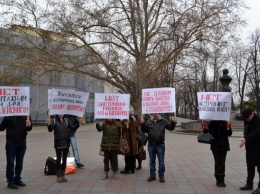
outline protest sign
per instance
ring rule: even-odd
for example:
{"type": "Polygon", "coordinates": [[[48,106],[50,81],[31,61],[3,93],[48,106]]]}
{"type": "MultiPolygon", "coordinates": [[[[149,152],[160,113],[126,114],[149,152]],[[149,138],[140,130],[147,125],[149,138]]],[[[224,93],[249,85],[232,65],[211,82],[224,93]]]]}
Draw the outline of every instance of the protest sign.
{"type": "Polygon", "coordinates": [[[52,89],[48,89],[48,111],[50,108],[51,101],[52,89]]]}
{"type": "Polygon", "coordinates": [[[0,86],[0,116],[16,116],[27,115],[27,117],[30,113],[30,88],[28,87],[22,87],[4,86],[0,86]]]}
{"type": "Polygon", "coordinates": [[[129,119],[130,99],[130,94],[117,94],[99,93],[95,93],[95,118],[98,119],[129,119]]]}
{"type": "Polygon", "coordinates": [[[175,97],[175,89],[173,88],[151,88],[147,89],[143,89],[142,92],[142,114],[161,113],[172,113],[176,112],[175,97]]]}
{"type": "Polygon", "coordinates": [[[51,96],[51,98],[49,110],[49,114],[52,115],[65,114],[74,115],[79,117],[83,117],[85,112],[85,110],[89,96],[89,93],[71,90],[63,89],[52,89],[51,96]]]}
{"type": "Polygon", "coordinates": [[[231,104],[231,92],[199,92],[197,93],[198,101],[199,119],[206,120],[226,120],[226,121],[230,120],[231,104]]]}

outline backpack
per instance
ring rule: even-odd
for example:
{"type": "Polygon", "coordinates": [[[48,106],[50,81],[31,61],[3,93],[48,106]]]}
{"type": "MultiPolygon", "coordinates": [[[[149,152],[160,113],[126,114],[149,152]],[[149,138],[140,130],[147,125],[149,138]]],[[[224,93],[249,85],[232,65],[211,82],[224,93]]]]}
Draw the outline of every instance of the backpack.
{"type": "Polygon", "coordinates": [[[47,176],[52,175],[56,175],[56,160],[54,158],[50,157],[48,157],[46,161],[46,162],[44,170],[44,174],[47,176]]]}

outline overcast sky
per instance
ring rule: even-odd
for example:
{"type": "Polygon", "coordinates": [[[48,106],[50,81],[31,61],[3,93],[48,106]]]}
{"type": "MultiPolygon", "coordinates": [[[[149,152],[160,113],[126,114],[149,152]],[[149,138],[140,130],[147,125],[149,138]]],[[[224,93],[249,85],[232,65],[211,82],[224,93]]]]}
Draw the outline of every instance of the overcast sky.
{"type": "Polygon", "coordinates": [[[246,40],[253,31],[258,28],[260,29],[260,0],[244,0],[246,4],[250,9],[246,11],[244,15],[244,19],[246,20],[248,24],[246,28],[245,27],[242,33],[242,39],[246,41],[246,40]]]}

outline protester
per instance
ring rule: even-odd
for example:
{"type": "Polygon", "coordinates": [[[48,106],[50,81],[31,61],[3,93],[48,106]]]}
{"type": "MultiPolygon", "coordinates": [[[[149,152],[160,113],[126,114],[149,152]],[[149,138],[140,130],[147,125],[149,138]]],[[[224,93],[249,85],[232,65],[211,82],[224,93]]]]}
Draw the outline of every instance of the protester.
{"type": "Polygon", "coordinates": [[[26,116],[7,116],[9,117],[4,117],[0,125],[0,131],[2,131],[6,130],[6,157],[7,161],[6,172],[6,176],[8,184],[8,188],[14,189],[18,189],[17,185],[18,186],[26,186],[26,184],[20,179],[22,179],[21,174],[23,167],[23,163],[24,157],[27,147],[26,142],[27,132],[32,130],[32,124],[31,119],[26,116]],[[13,163],[15,162],[16,164],[13,163]]]}
{"type": "Polygon", "coordinates": [[[61,183],[66,182],[68,181],[65,176],[65,171],[67,162],[67,158],[69,150],[70,144],[70,135],[71,133],[76,131],[79,126],[79,120],[74,126],[69,119],[64,118],[64,115],[60,114],[53,118],[47,118],[46,122],[48,126],[48,131],[50,132],[54,131],[54,146],[56,153],[56,158],[57,156],[56,162],[57,182],[61,183]],[[62,165],[61,162],[61,158],[62,160],[62,165]]]}
{"type": "Polygon", "coordinates": [[[177,121],[175,117],[174,116],[169,124],[166,119],[163,118],[157,113],[154,114],[153,113],[150,119],[149,119],[145,122],[144,118],[142,115],[141,122],[141,128],[143,133],[147,133],[148,135],[148,149],[150,161],[150,176],[147,180],[148,182],[156,180],[156,169],[155,164],[156,164],[155,160],[157,155],[159,162],[159,179],[161,183],[164,183],[165,181],[164,175],[165,171],[165,164],[164,160],[165,152],[165,129],[170,130],[174,130],[176,125],[177,121]]]}
{"type": "Polygon", "coordinates": [[[130,122],[129,124],[123,121],[122,124],[123,122],[125,127],[126,125],[126,130],[124,130],[123,136],[124,134],[128,143],[129,149],[129,153],[125,154],[124,158],[125,160],[125,167],[123,171],[120,171],[120,173],[127,174],[131,173],[135,173],[136,163],[135,165],[136,158],[139,152],[138,151],[138,143],[137,138],[136,140],[137,135],[140,131],[135,115],[132,114],[129,116],[130,122]]]}
{"type": "Polygon", "coordinates": [[[104,151],[104,174],[102,178],[104,180],[108,178],[108,173],[110,169],[109,165],[109,161],[110,162],[113,173],[113,177],[115,180],[119,179],[118,174],[117,176],[118,166],[118,149],[122,126],[119,122],[113,119],[105,119],[105,121],[103,122],[98,122],[96,123],[96,127],[97,131],[101,132],[102,131],[103,133],[101,143],[101,150],[104,151]]]}
{"type": "MultiPolygon", "coordinates": [[[[84,166],[85,165],[80,162],[80,158],[79,156],[77,143],[76,134],[75,136],[76,130],[75,132],[71,132],[70,136],[71,148],[72,146],[73,155],[75,158],[75,162],[77,166],[77,168],[83,168],[84,166]]],[[[65,115],[65,118],[69,119],[73,125],[77,125],[79,118],[77,116],[71,115],[65,115]]]]}
{"type": "Polygon", "coordinates": [[[214,139],[211,143],[210,150],[211,148],[214,159],[214,167],[215,171],[214,175],[216,179],[216,185],[219,187],[226,187],[225,180],[224,182],[225,174],[225,163],[226,159],[227,151],[230,151],[229,139],[227,138],[232,135],[232,131],[230,122],[218,120],[213,120],[209,122],[208,128],[204,126],[204,130],[203,128],[204,133],[211,133],[214,138],[214,139]]]}
{"type": "MultiPolygon", "coordinates": [[[[138,165],[136,169],[137,170],[143,169],[142,168],[142,164],[143,158],[140,158],[138,155],[137,158],[138,165]]],[[[143,153],[145,150],[144,145],[140,142],[138,142],[138,145],[139,153],[143,153]]],[[[145,123],[150,117],[150,115],[148,114],[146,114],[142,117],[144,117],[145,123]]],[[[141,123],[140,122],[140,117],[136,117],[138,118],[137,120],[140,128],[141,123]]]]}
{"type": "MultiPolygon", "coordinates": [[[[247,108],[243,110],[241,115],[244,120],[244,138],[242,138],[240,144],[240,148],[244,146],[245,145],[246,154],[247,172],[247,177],[246,184],[242,187],[239,188],[242,190],[252,190],[253,188],[253,182],[255,174],[255,167],[257,167],[257,170],[260,177],[260,116],[257,115],[252,108],[247,108]]],[[[252,192],[254,194],[260,194],[260,181],[259,179],[257,189],[252,192]]]]}

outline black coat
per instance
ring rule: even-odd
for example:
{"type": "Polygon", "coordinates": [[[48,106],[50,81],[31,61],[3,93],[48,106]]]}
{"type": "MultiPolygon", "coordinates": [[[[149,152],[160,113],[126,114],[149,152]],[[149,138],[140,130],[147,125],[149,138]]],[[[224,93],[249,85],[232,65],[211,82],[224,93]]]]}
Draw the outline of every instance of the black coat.
{"type": "Polygon", "coordinates": [[[260,116],[259,116],[255,114],[250,122],[245,121],[244,124],[244,137],[246,141],[245,145],[246,151],[246,155],[247,165],[250,166],[260,166],[260,116]]]}
{"type": "Polygon", "coordinates": [[[146,122],[141,124],[141,129],[143,133],[147,133],[148,135],[148,139],[149,143],[154,144],[163,144],[165,141],[165,129],[170,130],[174,130],[176,125],[173,121],[170,121],[170,124],[166,119],[162,118],[161,118],[156,121],[155,121],[150,118],[146,122]]]}
{"type": "MultiPolygon", "coordinates": [[[[8,117],[4,117],[2,122],[0,126],[0,131],[2,131],[6,129],[6,139],[14,141],[18,141],[25,140],[27,135],[27,132],[32,130],[32,123],[31,126],[26,127],[26,124],[27,116],[6,116],[8,117]]],[[[29,118],[30,120],[31,122],[31,118],[29,118]]]]}
{"type": "Polygon", "coordinates": [[[48,127],[48,131],[50,132],[54,131],[54,147],[57,148],[65,148],[70,147],[70,137],[71,133],[75,133],[75,132],[79,126],[79,122],[75,125],[73,125],[69,119],[63,118],[62,120],[58,117],[51,119],[51,123],[48,127]]]}
{"type": "Polygon", "coordinates": [[[209,127],[208,125],[209,132],[214,138],[214,139],[211,143],[211,150],[214,151],[229,151],[230,149],[229,141],[228,136],[231,136],[232,134],[232,129],[227,130],[227,121],[217,121],[213,120],[209,122],[209,127]]]}

